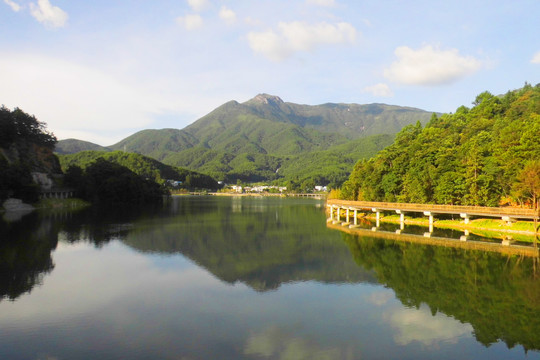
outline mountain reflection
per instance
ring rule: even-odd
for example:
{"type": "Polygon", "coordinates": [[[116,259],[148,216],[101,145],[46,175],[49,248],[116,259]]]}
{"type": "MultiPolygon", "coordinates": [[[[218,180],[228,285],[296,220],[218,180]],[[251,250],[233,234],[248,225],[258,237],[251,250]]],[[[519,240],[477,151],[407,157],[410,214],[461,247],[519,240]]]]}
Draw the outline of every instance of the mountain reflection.
{"type": "Polygon", "coordinates": [[[326,229],[323,213],[310,201],[310,206],[305,206],[305,202],[297,202],[297,206],[281,206],[284,200],[276,199],[233,198],[175,202],[172,206],[175,210],[175,216],[169,219],[155,218],[142,226],[138,226],[121,241],[140,251],[166,254],[181,253],[209,271],[223,281],[230,283],[241,282],[258,291],[272,290],[287,282],[316,280],[320,282],[339,283],[374,282],[373,274],[356,265],[339,235],[326,229]]]}
{"type": "MultiPolygon", "coordinates": [[[[385,313],[385,320],[394,331],[394,342],[404,346],[414,341],[427,346],[443,342],[451,343],[465,334],[472,332],[478,341],[486,346],[502,341],[510,348],[520,344],[527,350],[540,350],[540,287],[538,258],[511,256],[501,254],[400,242],[337,232],[326,228],[325,217],[319,203],[309,200],[198,197],[194,198],[175,198],[166,207],[145,209],[91,209],[74,214],[28,215],[17,222],[7,223],[0,222],[0,293],[3,299],[15,300],[41,283],[55,267],[51,255],[60,240],[71,243],[83,241],[91,243],[97,248],[118,240],[139,252],[161,255],[182,254],[222,281],[230,284],[241,282],[257,291],[270,291],[290,282],[313,281],[336,284],[379,283],[388,289],[384,292],[374,292],[366,301],[376,305],[383,305],[392,297],[389,288],[407,309],[385,313]]],[[[243,350],[245,356],[260,358],[287,358],[288,353],[297,351],[315,358],[348,358],[349,350],[323,346],[313,337],[290,338],[291,328],[269,327],[251,334],[243,350]]]]}

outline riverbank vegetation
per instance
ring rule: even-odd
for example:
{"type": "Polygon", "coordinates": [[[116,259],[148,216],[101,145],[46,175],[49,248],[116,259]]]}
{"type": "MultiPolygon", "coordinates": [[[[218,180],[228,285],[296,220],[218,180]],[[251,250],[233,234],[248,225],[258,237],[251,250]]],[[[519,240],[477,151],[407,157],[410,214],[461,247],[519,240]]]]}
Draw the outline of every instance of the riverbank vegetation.
{"type": "Polygon", "coordinates": [[[355,166],[349,180],[344,183],[339,194],[340,199],[356,200],[489,206],[516,205],[538,208],[540,193],[540,85],[533,86],[526,84],[522,89],[511,91],[503,96],[495,96],[487,92],[477,95],[472,108],[460,106],[454,114],[433,115],[431,121],[424,127],[419,123],[405,127],[397,136],[394,143],[369,160],[361,160],[355,166]]]}
{"type": "Polygon", "coordinates": [[[137,154],[127,154],[120,152],[113,152],[104,157],[98,152],[90,152],[76,156],[67,163],[64,175],[58,158],[53,152],[57,140],[55,136],[46,129],[46,124],[39,121],[34,117],[17,108],[10,110],[2,106],[0,112],[0,203],[7,198],[13,197],[35,205],[40,208],[69,208],[82,205],[81,201],[52,199],[38,201],[42,193],[54,190],[68,189],[86,201],[92,203],[127,204],[161,201],[163,195],[168,193],[165,184],[168,178],[178,180],[187,186],[217,188],[217,184],[211,177],[186,170],[170,167],[137,154]],[[77,166],[77,162],[83,166],[77,166]]]}
{"type": "Polygon", "coordinates": [[[33,181],[32,172],[40,172],[49,174],[60,173],[60,167],[53,151],[57,140],[55,136],[46,129],[46,124],[37,120],[35,116],[26,113],[18,108],[11,110],[3,106],[0,109],[0,202],[10,197],[15,197],[29,203],[37,202],[39,195],[39,186],[33,181]]]}
{"type": "Polygon", "coordinates": [[[182,188],[193,189],[218,189],[219,185],[213,178],[207,175],[181,168],[164,164],[152,158],[139,154],[120,151],[107,152],[99,151],[83,151],[78,153],[69,155],[59,155],[60,163],[64,172],[66,172],[72,167],[77,167],[84,169],[93,164],[96,160],[101,159],[126,167],[131,171],[145,179],[153,180],[160,185],[165,186],[169,180],[180,182],[182,188]]]}
{"type": "Polygon", "coordinates": [[[124,203],[146,203],[160,201],[165,194],[165,190],[157,183],[151,179],[144,178],[138,175],[126,167],[106,160],[102,158],[98,158],[83,170],[77,167],[72,167],[67,170],[65,177],[65,185],[74,188],[79,197],[92,203],[107,203],[111,204],[124,203]]]}

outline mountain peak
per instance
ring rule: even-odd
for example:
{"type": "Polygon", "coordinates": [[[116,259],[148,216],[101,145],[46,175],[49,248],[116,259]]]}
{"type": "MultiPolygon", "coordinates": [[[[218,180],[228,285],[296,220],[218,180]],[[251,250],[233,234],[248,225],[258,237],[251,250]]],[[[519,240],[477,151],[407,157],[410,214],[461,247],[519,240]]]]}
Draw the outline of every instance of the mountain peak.
{"type": "Polygon", "coordinates": [[[282,104],[284,103],[282,99],[280,97],[263,93],[262,93],[260,94],[259,94],[251,100],[251,101],[266,105],[270,104],[271,105],[277,105],[282,104]]]}

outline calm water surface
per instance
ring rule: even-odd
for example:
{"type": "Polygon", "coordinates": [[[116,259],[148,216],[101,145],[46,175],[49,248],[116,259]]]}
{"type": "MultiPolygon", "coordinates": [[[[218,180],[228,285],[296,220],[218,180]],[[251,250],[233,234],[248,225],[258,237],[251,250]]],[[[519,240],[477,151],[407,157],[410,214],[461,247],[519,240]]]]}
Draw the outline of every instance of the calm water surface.
{"type": "Polygon", "coordinates": [[[18,221],[0,222],[0,359],[408,359],[540,359],[540,277],[537,260],[464,250],[403,243],[373,238],[350,235],[326,228],[323,202],[312,200],[257,198],[174,197],[170,204],[158,209],[93,209],[76,214],[28,215],[18,221]]]}

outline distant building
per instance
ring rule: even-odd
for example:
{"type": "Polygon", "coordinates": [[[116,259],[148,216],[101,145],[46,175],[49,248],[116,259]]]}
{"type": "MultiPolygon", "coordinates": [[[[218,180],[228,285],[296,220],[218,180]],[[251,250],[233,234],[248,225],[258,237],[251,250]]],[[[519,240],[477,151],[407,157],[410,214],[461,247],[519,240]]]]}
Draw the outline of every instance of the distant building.
{"type": "Polygon", "coordinates": [[[170,180],[166,180],[166,184],[168,185],[176,188],[182,185],[184,183],[181,181],[176,180],[168,179],[170,180]]]}

